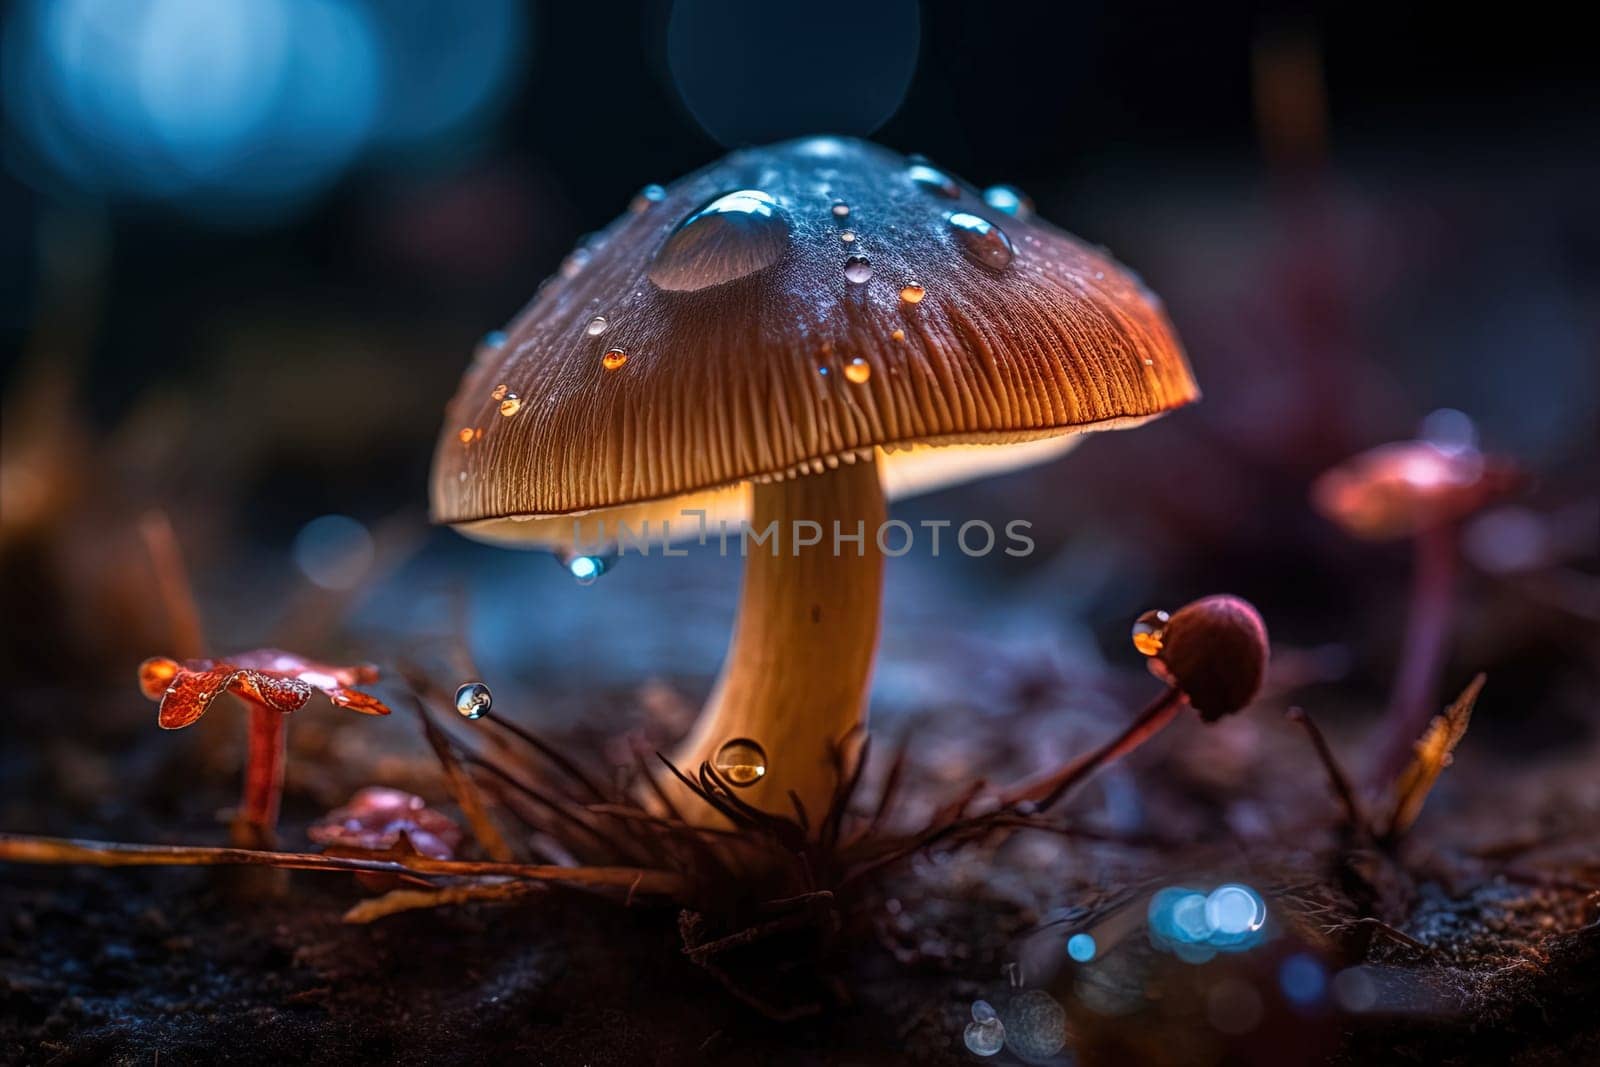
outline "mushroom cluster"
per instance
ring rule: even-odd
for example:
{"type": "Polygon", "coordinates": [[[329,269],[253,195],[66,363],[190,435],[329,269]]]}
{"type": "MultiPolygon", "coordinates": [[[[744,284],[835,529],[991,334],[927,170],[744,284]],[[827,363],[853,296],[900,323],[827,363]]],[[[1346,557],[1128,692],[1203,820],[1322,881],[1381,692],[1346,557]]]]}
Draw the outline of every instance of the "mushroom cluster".
{"type": "MultiPolygon", "coordinates": [[[[736,631],[719,681],[695,728],[673,757],[684,766],[712,765],[754,807],[773,813],[826,810],[843,747],[860,733],[876,647],[883,555],[900,554],[906,536],[886,519],[886,499],[1046,459],[1066,450],[1083,431],[1131,427],[1197,399],[1198,389],[1159,299],[1113,258],[1037,218],[1025,197],[1003,186],[982,194],[922,160],[858,141],[821,137],[739,152],[667,187],[646,186],[624,216],[575,250],[514,322],[482,344],[450,407],[433,461],[432,515],[479,539],[574,554],[627,537],[664,544],[734,525],[747,566],[736,631]]],[[[688,805],[687,818],[714,823],[716,813],[688,805]]]]}

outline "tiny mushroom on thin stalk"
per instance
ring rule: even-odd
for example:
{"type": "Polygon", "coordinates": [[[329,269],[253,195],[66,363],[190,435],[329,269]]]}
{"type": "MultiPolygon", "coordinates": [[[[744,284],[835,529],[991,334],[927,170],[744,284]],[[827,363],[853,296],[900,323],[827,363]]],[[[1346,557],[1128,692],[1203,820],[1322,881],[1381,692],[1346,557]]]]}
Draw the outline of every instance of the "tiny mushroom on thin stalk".
{"type": "Polygon", "coordinates": [[[1414,570],[1404,645],[1395,679],[1386,725],[1372,770],[1376,781],[1386,782],[1408,762],[1414,744],[1438,709],[1437,692],[1444,661],[1457,563],[1459,529],[1463,520],[1513,489],[1520,478],[1511,462],[1479,451],[1472,439],[1470,423],[1457,412],[1438,412],[1428,421],[1449,426],[1452,432],[1439,437],[1388,443],[1359,454],[1319,476],[1311,489],[1313,507],[1348,534],[1371,542],[1411,538],[1414,544],[1414,570]]]}
{"type": "Polygon", "coordinates": [[[390,710],[382,701],[354,687],[378,680],[377,669],[369,665],[329,666],[280,650],[265,649],[238,654],[226,660],[175,660],[163,657],[148,658],[139,667],[139,684],[146,698],[159,701],[158,722],[163,729],[178,730],[196,723],[226,691],[240,698],[249,708],[247,763],[241,804],[230,831],[234,846],[244,849],[272,848],[282,792],[285,763],[287,715],[303,707],[315,691],[321,691],[332,704],[366,714],[387,715],[390,710]]]}
{"type": "MultiPolygon", "coordinates": [[[[818,137],[737,153],[679,181],[587,242],[581,266],[549,281],[496,346],[482,349],[450,405],[433,464],[432,515],[478,539],[563,552],[586,581],[606,566],[592,545],[697,539],[737,550],[747,559],[737,627],[719,680],[696,726],[671,757],[692,774],[705,766],[756,809],[794,816],[797,802],[818,821],[833,795],[843,748],[860,737],[878,634],[883,555],[903,553],[912,528],[886,521],[886,499],[1053,458],[1087,431],[1132,427],[1196,400],[1199,391],[1158,298],[1110,256],[1025,212],[1000,209],[932,166],[861,141],[818,137]]],[[[683,804],[686,819],[712,824],[721,818],[704,804],[683,804]]]]}
{"type": "Polygon", "coordinates": [[[1041,810],[1055,804],[1102,767],[1129,754],[1173,722],[1185,705],[1193,708],[1205,723],[1213,723],[1248,706],[1260,692],[1270,654],[1270,642],[1265,625],[1255,607],[1238,596],[1219,594],[1197,599],[1174,612],[1152,611],[1138,617],[1131,632],[1136,650],[1147,657],[1150,671],[1168,686],[1121,734],[1058,771],[1018,787],[1002,798],[1007,805],[1027,804],[1041,810]]]}

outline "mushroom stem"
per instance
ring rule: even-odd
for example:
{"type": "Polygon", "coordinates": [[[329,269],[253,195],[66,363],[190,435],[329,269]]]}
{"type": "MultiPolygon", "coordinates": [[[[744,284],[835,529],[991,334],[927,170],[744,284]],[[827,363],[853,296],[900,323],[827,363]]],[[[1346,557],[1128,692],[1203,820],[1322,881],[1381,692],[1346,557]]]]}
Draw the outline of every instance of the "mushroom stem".
{"type": "Polygon", "coordinates": [[[277,711],[251,703],[249,707],[247,764],[241,804],[230,830],[230,836],[236,848],[261,849],[273,847],[282,791],[285,762],[287,716],[277,711]]]}
{"type": "Polygon", "coordinates": [[[1456,524],[1446,522],[1423,529],[1415,538],[1415,561],[1406,632],[1375,772],[1376,783],[1386,784],[1407,764],[1415,744],[1438,709],[1435,699],[1443,664],[1456,568],[1456,524]]]}
{"type": "MultiPolygon", "coordinates": [[[[739,799],[766,812],[794,817],[793,793],[816,828],[834,800],[843,746],[865,722],[867,692],[878,637],[883,559],[876,540],[887,510],[875,457],[819,473],[754,486],[749,536],[743,543],[747,560],[735,632],[718,682],[694,729],[674,754],[674,762],[692,776],[703,761],[716,765],[717,752],[730,740],[748,739],[765,752],[765,775],[739,790],[739,799]]],[[[677,805],[688,821],[700,825],[721,825],[721,816],[691,796],[677,805]]]]}

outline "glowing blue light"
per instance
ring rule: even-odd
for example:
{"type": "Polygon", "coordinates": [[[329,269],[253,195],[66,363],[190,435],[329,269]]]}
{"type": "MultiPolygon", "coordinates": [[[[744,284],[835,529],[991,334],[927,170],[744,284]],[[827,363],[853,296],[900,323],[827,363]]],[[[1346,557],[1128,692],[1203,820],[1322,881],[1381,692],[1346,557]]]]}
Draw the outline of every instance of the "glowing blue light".
{"type": "Polygon", "coordinates": [[[1300,952],[1285,959],[1279,967],[1279,984],[1286,998],[1299,1006],[1309,1006],[1320,1002],[1325,995],[1327,984],[1327,975],[1322,965],[1315,958],[1300,952]]]}
{"type": "Polygon", "coordinates": [[[1204,900],[1205,921],[1213,931],[1226,935],[1238,935],[1259,930],[1266,920],[1266,905],[1260,896],[1247,886],[1236,884],[1226,884],[1215,889],[1204,900]]]}
{"type": "Polygon", "coordinates": [[[1254,890],[1240,884],[1224,884],[1208,894],[1181,887],[1164,888],[1152,896],[1147,915],[1151,942],[1189,962],[1205,962],[1219,951],[1238,952],[1252,948],[1263,939],[1267,914],[1265,901],[1254,890]]]}
{"type": "Polygon", "coordinates": [[[602,563],[598,558],[591,556],[576,556],[568,564],[568,568],[573,577],[581,582],[592,580],[600,575],[603,569],[602,563]]]}
{"type": "Polygon", "coordinates": [[[1087,933],[1078,933],[1069,938],[1067,945],[1067,953],[1075,962],[1086,963],[1094,959],[1097,949],[1095,939],[1087,933]]]}
{"type": "Polygon", "coordinates": [[[432,144],[444,147],[479,128],[495,116],[511,88],[522,43],[526,37],[525,7],[516,0],[478,0],[465,4],[442,0],[377,0],[369,5],[389,76],[385,78],[374,138],[381,146],[412,148],[432,144]]]}
{"type": "Polygon", "coordinates": [[[497,349],[503,346],[507,339],[507,335],[504,331],[497,330],[487,333],[483,338],[481,343],[484,347],[492,349],[497,349]]]}

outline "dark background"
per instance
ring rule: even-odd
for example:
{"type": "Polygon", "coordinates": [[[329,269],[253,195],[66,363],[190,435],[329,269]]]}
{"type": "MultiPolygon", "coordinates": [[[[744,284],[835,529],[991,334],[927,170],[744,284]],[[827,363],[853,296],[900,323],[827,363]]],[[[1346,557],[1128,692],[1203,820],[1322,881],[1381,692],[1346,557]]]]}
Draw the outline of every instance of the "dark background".
{"type": "MultiPolygon", "coordinates": [[[[905,5],[719,5],[675,44],[668,4],[393,5],[418,71],[390,75],[388,108],[470,58],[469,33],[511,33],[506,79],[458,130],[405,145],[363,145],[321,186],[296,199],[241,204],[227,187],[165,195],[121,181],[114,152],[71,174],[39,148],[59,119],[24,59],[39,4],[8,11],[1,325],[8,463],[38,445],[72,486],[8,596],[8,669],[23,680],[39,657],[68,662],[83,684],[124,686],[133,663],[165,640],[133,526],[153,506],[171,515],[198,589],[212,645],[235,648],[295,636],[376,656],[450,622],[450,590],[467,589],[479,662],[496,681],[570,694],[599,677],[629,685],[661,673],[702,686],[720,658],[738,579],[733,561],[626,561],[594,588],[578,590],[550,560],[494,551],[424,527],[426,473],[441,411],[478,337],[509,320],[581,235],[605,225],[644,182],[669,181],[723,153],[675,88],[686,80],[735,139],[818,132],[813,115],[934,161],[977,184],[1015,183],[1054,221],[1115,251],[1165,297],[1207,396],[1203,404],[1141,431],[1094,440],[1061,462],[905,504],[903,515],[1033,520],[1041,551],[1025,561],[909,558],[892,566],[879,703],[891,709],[990,675],[926,663],[953,641],[986,663],[1030,668],[1064,654],[1131,665],[1125,627],[1142,610],[1225,589],[1257,599],[1305,685],[1353,715],[1377,708],[1396,652],[1409,556],[1404,545],[1354,545],[1310,510],[1305,489],[1316,473],[1361,448],[1410,435],[1429,410],[1456,407],[1476,420],[1486,448],[1512,455],[1534,475],[1507,527],[1478,534],[1447,689],[1484,666],[1517,683],[1484,696],[1511,737],[1565,745],[1591,702],[1597,397],[1600,393],[1600,118],[1591,46],[1572,15],[1532,4],[1478,16],[1459,6],[1348,4],[1317,8],[1149,3],[922,4],[919,35],[907,36],[905,5]],[[292,548],[306,522],[334,512],[364,523],[378,546],[356,592],[310,600],[292,548]],[[885,93],[894,113],[873,133],[867,111],[885,93]],[[896,109],[896,70],[915,69],[896,109]]],[[[267,145],[246,169],[261,175],[282,162],[267,145]]]]}

